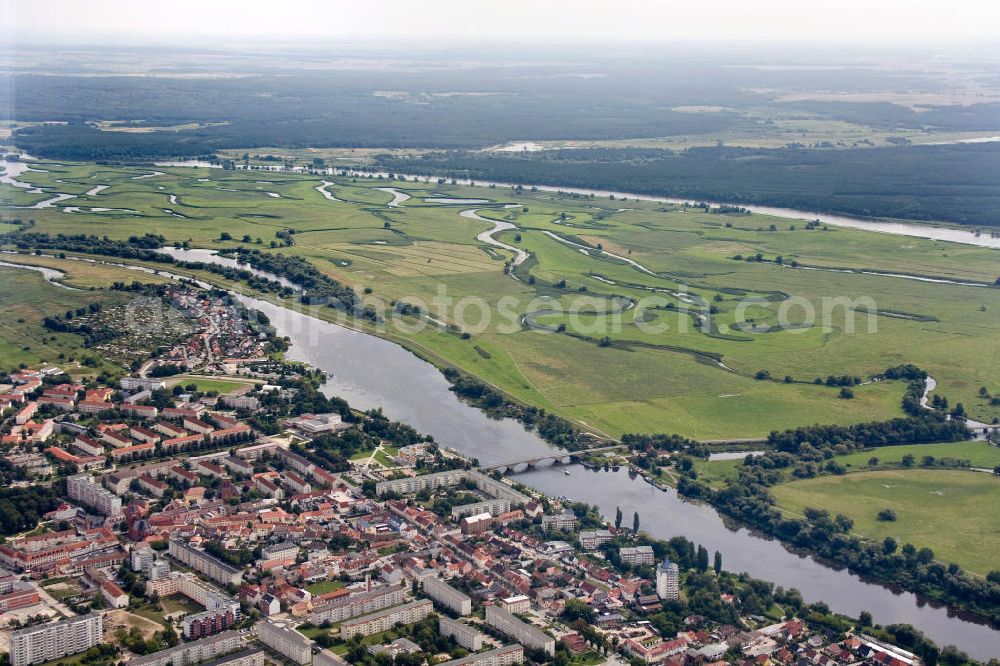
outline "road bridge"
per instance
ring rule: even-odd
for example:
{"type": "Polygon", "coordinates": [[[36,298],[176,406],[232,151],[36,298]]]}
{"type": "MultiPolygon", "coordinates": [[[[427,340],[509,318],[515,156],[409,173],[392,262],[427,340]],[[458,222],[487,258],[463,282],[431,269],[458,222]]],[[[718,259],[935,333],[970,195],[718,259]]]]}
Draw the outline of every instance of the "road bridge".
{"type": "Polygon", "coordinates": [[[522,458],[484,465],[477,468],[482,471],[498,471],[502,474],[519,471],[548,464],[570,464],[585,458],[591,454],[620,450],[626,448],[619,444],[575,451],[557,450],[550,454],[522,458]]]}

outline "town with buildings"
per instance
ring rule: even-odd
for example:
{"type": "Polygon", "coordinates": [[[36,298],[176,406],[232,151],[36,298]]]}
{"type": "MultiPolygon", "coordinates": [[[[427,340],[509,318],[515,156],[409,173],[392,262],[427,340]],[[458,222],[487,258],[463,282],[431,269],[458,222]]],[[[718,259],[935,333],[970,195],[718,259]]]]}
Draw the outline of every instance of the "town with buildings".
{"type": "Polygon", "coordinates": [[[305,368],[285,366],[267,356],[266,336],[243,323],[235,310],[180,290],[171,296],[197,324],[192,334],[115,383],[74,383],[58,368],[23,369],[3,378],[0,393],[6,497],[25,524],[4,524],[8,536],[0,546],[0,646],[13,666],[129,663],[141,666],[233,665],[502,666],[525,663],[585,666],[740,664],[763,666],[865,664],[916,666],[918,657],[858,630],[809,623],[809,608],[780,599],[775,589],[714,569],[685,541],[664,543],[603,519],[590,507],[525,489],[405,429],[376,429],[371,419],[317,395],[305,368]],[[154,371],[170,364],[201,373],[177,381],[154,371]]]}

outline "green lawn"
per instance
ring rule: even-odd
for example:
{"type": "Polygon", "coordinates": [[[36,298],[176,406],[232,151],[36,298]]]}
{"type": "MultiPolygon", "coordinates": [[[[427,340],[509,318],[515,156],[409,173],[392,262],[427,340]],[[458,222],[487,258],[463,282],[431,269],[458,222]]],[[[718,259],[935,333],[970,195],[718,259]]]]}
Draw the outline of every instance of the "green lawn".
{"type": "Polygon", "coordinates": [[[335,591],[344,587],[344,583],[338,580],[328,580],[314,583],[306,587],[306,590],[313,595],[320,595],[335,591]]]}
{"type": "Polygon", "coordinates": [[[69,577],[50,579],[40,582],[40,586],[48,592],[51,596],[60,601],[80,593],[84,590],[77,578],[69,577]]]}
{"type": "Polygon", "coordinates": [[[371,450],[357,452],[351,456],[350,455],[350,460],[355,461],[366,460],[372,457],[374,451],[371,450]]]}
{"type": "Polygon", "coordinates": [[[72,374],[96,376],[103,368],[114,372],[115,366],[102,360],[84,347],[81,336],[68,333],[52,333],[41,324],[46,316],[62,315],[66,311],[88,306],[92,303],[111,304],[123,301],[121,294],[98,291],[74,291],[47,283],[39,273],[25,269],[0,267],[0,327],[0,369],[16,368],[20,364],[35,367],[50,363],[58,364],[72,374]],[[94,358],[97,362],[96,367],[82,367],[80,361],[85,358],[94,358]]]}
{"type": "Polygon", "coordinates": [[[163,608],[163,614],[168,615],[179,612],[192,613],[200,611],[204,609],[194,601],[183,595],[178,594],[160,598],[160,602],[163,608]]]}
{"type": "Polygon", "coordinates": [[[738,477],[739,469],[743,462],[743,459],[719,460],[711,461],[707,460],[695,459],[694,465],[698,478],[715,487],[723,486],[727,480],[736,480],[738,477]]]}
{"type": "Polygon", "coordinates": [[[806,507],[826,509],[832,515],[842,513],[854,521],[856,533],[879,540],[890,535],[901,544],[909,542],[918,547],[930,547],[939,561],[957,563],[965,569],[983,575],[998,568],[997,553],[1000,548],[1000,478],[985,472],[912,469],[904,470],[862,472],[840,476],[825,476],[781,484],[771,489],[779,507],[795,515],[802,515],[806,507]],[[877,513],[887,507],[897,514],[897,521],[887,522],[877,520],[877,513]]]}
{"type": "MultiPolygon", "coordinates": [[[[892,468],[899,467],[904,456],[911,455],[915,458],[915,464],[919,466],[924,456],[932,456],[937,461],[951,460],[968,461],[972,467],[990,469],[1000,463],[1000,447],[993,446],[983,441],[957,442],[907,445],[877,447],[834,457],[851,472],[870,469],[868,463],[873,458],[879,459],[878,468],[892,468]]],[[[742,459],[712,461],[695,459],[694,464],[699,479],[717,487],[724,485],[727,480],[737,480],[742,459]]]]}
{"type": "Polygon", "coordinates": [[[836,457],[837,461],[850,469],[865,469],[872,458],[878,458],[880,466],[898,466],[905,455],[913,455],[917,465],[921,464],[921,459],[925,456],[932,456],[938,460],[946,459],[967,460],[972,467],[991,469],[1000,463],[1000,448],[981,441],[960,442],[879,447],[836,457]]]}
{"type": "Polygon", "coordinates": [[[150,603],[143,603],[132,608],[130,612],[134,614],[160,624],[165,624],[165,619],[164,617],[166,606],[160,605],[165,610],[156,610],[150,603]]]}
{"type": "MultiPolygon", "coordinates": [[[[760,216],[728,216],[643,201],[620,211],[621,201],[573,198],[555,193],[340,177],[327,190],[344,201],[330,201],[317,192],[319,176],[163,167],[163,176],[134,180],[145,168],[44,163],[45,172],[27,172],[21,178],[41,187],[84,196],[69,203],[133,209],[138,213],[65,213],[58,207],[33,211],[37,233],[100,233],[118,239],[149,232],[200,248],[255,247],[305,258],[326,274],[356,288],[371,305],[399,300],[430,303],[443,288],[454,302],[470,296],[483,299],[491,320],[481,328],[479,307],[468,307],[461,323],[455,310],[431,314],[469,330],[471,339],[433,329],[410,333],[392,328],[383,334],[442,366],[456,366],[523,400],[570,419],[582,427],[614,437],[626,432],[676,432],[703,440],[762,436],[775,429],[820,423],[849,423],[900,416],[901,383],[857,387],[854,400],[838,399],[838,390],[812,384],[813,378],[845,374],[864,377],[900,363],[913,363],[929,371],[939,382],[938,391],[984,422],[1000,417],[1000,409],[978,395],[980,387],[1000,395],[995,369],[981,359],[1000,355],[1000,338],[994,333],[1000,290],[914,281],[878,275],[796,270],[775,263],[734,261],[733,255],[777,257],[815,267],[866,269],[992,283],[998,274],[995,250],[845,229],[806,231],[803,223],[760,216]],[[482,217],[507,220],[520,228],[497,235],[501,241],[531,251],[534,259],[518,269],[520,282],[504,274],[505,250],[487,247],[475,238],[491,224],[459,215],[463,207],[425,203],[430,196],[486,198],[498,205],[481,207],[482,217]],[[524,314],[553,306],[538,304],[539,297],[551,297],[563,312],[536,318],[549,326],[564,324],[578,337],[524,330],[518,323],[524,314]],[[695,326],[679,288],[714,307],[710,326],[695,326]],[[627,297],[640,305],[614,314],[593,314],[613,296],[627,297]],[[736,325],[751,317],[757,326],[775,326],[783,314],[793,328],[769,332],[740,330],[736,325]],[[413,197],[395,209],[386,205],[392,197],[378,187],[397,187],[413,197]],[[270,248],[278,231],[294,228],[294,246],[270,248]],[[869,317],[850,308],[857,299],[871,299],[880,314],[869,317]],[[647,273],[597,250],[597,246],[648,267],[647,273]],[[97,195],[83,195],[97,181],[111,186],[97,195]],[[582,294],[593,298],[579,313],[570,314],[582,294]],[[546,232],[593,247],[583,252],[546,232]],[[768,370],[775,381],[754,381],[757,370],[768,370]],[[163,212],[165,206],[186,217],[180,219],[163,212]],[[606,334],[612,345],[597,345],[606,334]],[[721,358],[730,372],[710,359],[721,358]],[[223,230],[234,240],[219,240],[223,230]]],[[[17,362],[26,355],[13,341],[0,350],[0,362],[17,362]]],[[[0,196],[24,194],[0,185],[0,196]]]]}
{"type": "Polygon", "coordinates": [[[375,460],[379,463],[385,467],[393,467],[397,465],[389,456],[384,450],[378,450],[375,455],[375,460]]]}
{"type": "Polygon", "coordinates": [[[225,395],[251,383],[252,382],[214,378],[198,376],[182,375],[170,378],[168,385],[172,386],[178,384],[185,387],[191,384],[196,384],[196,391],[205,392],[216,392],[221,395],[225,395]]]}

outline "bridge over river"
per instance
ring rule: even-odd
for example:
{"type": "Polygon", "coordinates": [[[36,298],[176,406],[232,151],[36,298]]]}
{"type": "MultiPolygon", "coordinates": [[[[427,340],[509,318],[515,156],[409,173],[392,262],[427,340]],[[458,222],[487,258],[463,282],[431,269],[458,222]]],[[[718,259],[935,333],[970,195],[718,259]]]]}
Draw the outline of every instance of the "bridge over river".
{"type": "Polygon", "coordinates": [[[549,455],[526,457],[485,465],[481,465],[478,469],[482,471],[498,471],[502,474],[524,471],[528,469],[545,465],[570,464],[586,458],[591,454],[621,450],[627,448],[620,444],[586,449],[577,451],[555,450],[549,455]]]}

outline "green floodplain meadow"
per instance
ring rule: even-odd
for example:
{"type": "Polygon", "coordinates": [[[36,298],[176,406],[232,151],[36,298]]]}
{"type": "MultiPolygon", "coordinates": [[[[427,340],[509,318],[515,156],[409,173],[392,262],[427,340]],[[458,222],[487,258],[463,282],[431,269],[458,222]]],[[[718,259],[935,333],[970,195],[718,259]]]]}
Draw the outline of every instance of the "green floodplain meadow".
{"type": "MultiPolygon", "coordinates": [[[[903,382],[874,382],[853,387],[853,399],[841,398],[839,388],[813,383],[830,375],[866,378],[891,366],[910,362],[929,372],[951,404],[961,402],[971,417],[990,423],[1000,412],[988,396],[998,393],[1000,289],[991,287],[1000,274],[997,249],[832,227],[807,228],[806,221],[714,212],[694,207],[496,187],[477,187],[438,182],[182,167],[114,167],[95,164],[39,161],[18,178],[45,191],[39,194],[0,184],[2,214],[9,233],[31,220],[30,233],[99,235],[118,240],[149,233],[195,248],[219,249],[241,247],[298,256],[357,291],[367,303],[431,304],[442,289],[456,302],[471,297],[487,305],[465,306],[461,322],[455,310],[426,313],[457,328],[380,332],[440,366],[456,366],[518,399],[550,410],[597,434],[615,437],[627,432],[673,432],[704,440],[758,438],[772,430],[813,424],[862,422],[900,416],[903,382]],[[532,253],[529,259],[506,275],[504,265],[514,253],[476,239],[492,225],[459,214],[468,210],[517,227],[494,234],[497,240],[532,253]],[[976,283],[970,286],[848,272],[845,268],[976,283]],[[76,196],[42,209],[23,208],[53,197],[56,191],[76,196]],[[377,188],[392,188],[411,197],[393,207],[394,193],[377,188]],[[489,200],[484,204],[426,200],[447,198],[489,200]],[[782,317],[791,326],[775,330],[782,317]],[[759,255],[764,261],[734,260],[759,255]]],[[[26,325],[67,308],[66,300],[113,297],[96,292],[59,292],[36,276],[16,278],[31,288],[4,289],[0,297],[22,312],[26,325]]],[[[5,326],[0,363],[52,361],[41,348],[24,351],[17,332],[5,326]]],[[[66,283],[91,288],[118,277],[68,265],[66,283]]],[[[51,268],[60,260],[40,257],[51,268]]]]}

